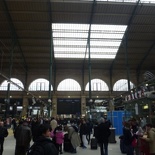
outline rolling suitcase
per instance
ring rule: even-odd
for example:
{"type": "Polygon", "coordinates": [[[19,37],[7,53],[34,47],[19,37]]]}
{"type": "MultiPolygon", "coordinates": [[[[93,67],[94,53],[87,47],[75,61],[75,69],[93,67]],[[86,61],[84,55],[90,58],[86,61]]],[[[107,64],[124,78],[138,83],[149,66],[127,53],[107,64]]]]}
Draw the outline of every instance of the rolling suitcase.
{"type": "Polygon", "coordinates": [[[97,142],[96,138],[92,138],[90,143],[91,147],[91,149],[97,149],[97,142]]]}
{"type": "Polygon", "coordinates": [[[66,152],[70,152],[72,149],[72,145],[69,139],[68,138],[68,134],[65,134],[64,137],[63,150],[66,152]]]}
{"type": "Polygon", "coordinates": [[[125,153],[124,154],[127,152],[126,149],[124,142],[124,138],[123,135],[119,137],[120,141],[120,147],[121,153],[125,153]]]}

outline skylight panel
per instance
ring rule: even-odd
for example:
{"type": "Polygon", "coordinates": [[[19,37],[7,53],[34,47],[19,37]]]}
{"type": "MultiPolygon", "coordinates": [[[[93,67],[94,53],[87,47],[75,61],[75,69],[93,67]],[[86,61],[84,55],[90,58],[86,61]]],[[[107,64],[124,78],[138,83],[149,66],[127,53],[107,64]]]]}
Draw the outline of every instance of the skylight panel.
{"type": "Polygon", "coordinates": [[[88,40],[79,41],[81,40],[72,41],[74,40],[55,40],[54,38],[53,43],[54,41],[54,45],[85,45],[86,47],[87,41],[88,40]]]}
{"type": "Polygon", "coordinates": [[[155,3],[155,0],[141,0],[141,3],[155,3]]]}
{"type": "Polygon", "coordinates": [[[55,57],[58,58],[75,58],[73,59],[77,58],[82,59],[84,58],[84,54],[78,54],[80,53],[74,54],[75,53],[71,54],[67,54],[63,53],[65,54],[55,54],[55,57]]]}
{"type": "Polygon", "coordinates": [[[114,40],[108,41],[104,41],[98,40],[100,41],[90,41],[90,45],[93,46],[111,46],[109,47],[114,46],[119,47],[121,42],[121,40],[117,41],[112,41],[114,40]]]}
{"type": "Polygon", "coordinates": [[[116,55],[116,53],[118,49],[119,48],[91,48],[90,51],[93,52],[99,52],[104,54],[105,53],[115,53],[116,55]]]}
{"type": "MultiPolygon", "coordinates": [[[[88,45],[89,28],[90,24],[68,24],[54,23],[56,24],[52,24],[53,39],[54,49],[54,54],[55,58],[81,58],[85,58],[85,51],[86,53],[86,58],[88,58],[88,45]]],[[[93,24],[91,25],[90,38],[90,46],[91,58],[96,59],[114,59],[117,53],[123,37],[127,26],[123,25],[109,25],[93,24]]]]}
{"type": "Polygon", "coordinates": [[[66,24],[62,23],[64,24],[59,23],[55,24],[57,23],[53,24],[52,25],[52,29],[59,30],[57,29],[63,30],[61,29],[66,30],[89,30],[89,25],[87,24],[66,24]]]}
{"type": "MultiPolygon", "coordinates": [[[[100,55],[95,54],[91,54],[91,58],[94,59],[104,59],[102,58],[107,59],[114,59],[116,55],[114,54],[115,55],[110,55],[98,54],[100,55]]],[[[88,57],[88,53],[86,57],[87,59],[88,57]]]]}
{"type": "Polygon", "coordinates": [[[75,48],[69,47],[71,48],[63,47],[59,48],[61,47],[55,47],[55,52],[74,52],[72,51],[76,52],[80,52],[83,51],[83,52],[87,49],[85,48],[75,48]]]}
{"type": "Polygon", "coordinates": [[[87,32],[79,33],[80,32],[73,33],[69,32],[71,33],[66,32],[68,33],[62,32],[58,33],[60,32],[53,32],[53,38],[87,38],[88,36],[88,32],[86,33],[87,32]]]}
{"type": "Polygon", "coordinates": [[[102,33],[91,33],[91,38],[98,38],[102,39],[100,38],[105,39],[114,39],[112,38],[118,39],[122,39],[122,38],[124,34],[125,33],[120,34],[116,34],[112,33],[113,34],[106,33],[108,34],[102,33]]]}
{"type": "Polygon", "coordinates": [[[95,0],[97,1],[101,1],[99,2],[104,1],[117,2],[123,2],[126,3],[124,2],[136,3],[138,1],[136,0],[95,0]]]}
{"type": "Polygon", "coordinates": [[[119,25],[94,25],[92,24],[91,28],[92,32],[93,30],[97,30],[100,31],[98,30],[103,31],[116,32],[121,33],[119,32],[124,32],[125,31],[127,26],[119,25]]]}

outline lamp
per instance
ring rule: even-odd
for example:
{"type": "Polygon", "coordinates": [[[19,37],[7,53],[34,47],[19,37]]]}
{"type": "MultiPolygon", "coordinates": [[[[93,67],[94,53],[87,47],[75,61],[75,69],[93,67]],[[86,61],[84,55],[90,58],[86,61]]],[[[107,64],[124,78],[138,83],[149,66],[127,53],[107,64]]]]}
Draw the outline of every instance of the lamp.
{"type": "Polygon", "coordinates": [[[51,99],[48,99],[48,103],[51,103],[52,102],[51,99]]]}

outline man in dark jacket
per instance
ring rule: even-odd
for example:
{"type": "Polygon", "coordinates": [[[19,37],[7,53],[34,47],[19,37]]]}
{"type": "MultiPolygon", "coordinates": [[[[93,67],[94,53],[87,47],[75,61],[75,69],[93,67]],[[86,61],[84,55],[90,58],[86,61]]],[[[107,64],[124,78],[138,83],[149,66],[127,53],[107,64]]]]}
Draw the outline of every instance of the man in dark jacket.
{"type": "Polygon", "coordinates": [[[123,132],[124,142],[127,154],[128,155],[134,155],[133,146],[132,147],[132,142],[134,138],[134,137],[131,132],[131,126],[129,122],[126,122],[124,125],[123,132]]]}
{"type": "Polygon", "coordinates": [[[107,124],[106,122],[105,124],[105,120],[104,118],[100,118],[99,123],[98,127],[97,125],[97,130],[96,137],[99,144],[100,148],[101,155],[108,155],[108,139],[111,133],[108,125],[107,124]]]}
{"type": "Polygon", "coordinates": [[[32,137],[34,142],[35,142],[37,137],[38,137],[38,132],[37,132],[40,125],[40,124],[39,120],[35,119],[32,121],[31,127],[32,135],[32,137]]]}
{"type": "Polygon", "coordinates": [[[38,136],[35,142],[32,147],[31,146],[30,151],[29,149],[30,152],[34,145],[38,146],[36,147],[38,148],[33,150],[33,155],[58,155],[58,151],[50,138],[51,135],[50,130],[50,126],[47,124],[43,124],[39,126],[38,131],[38,136]]]}
{"type": "Polygon", "coordinates": [[[86,138],[87,133],[88,135],[88,130],[87,125],[85,120],[83,119],[81,122],[80,129],[80,133],[81,145],[80,146],[84,148],[87,148],[85,143],[87,142],[85,142],[86,138]]]}
{"type": "Polygon", "coordinates": [[[3,151],[3,146],[5,137],[9,136],[8,135],[8,132],[6,128],[5,129],[4,124],[1,120],[0,125],[0,155],[2,155],[3,151]]]}
{"type": "Polygon", "coordinates": [[[32,134],[31,135],[31,130],[28,126],[28,125],[27,121],[24,120],[22,125],[20,122],[20,124],[15,130],[14,136],[16,140],[15,153],[15,155],[26,155],[26,153],[30,145],[31,138],[32,134]]]}

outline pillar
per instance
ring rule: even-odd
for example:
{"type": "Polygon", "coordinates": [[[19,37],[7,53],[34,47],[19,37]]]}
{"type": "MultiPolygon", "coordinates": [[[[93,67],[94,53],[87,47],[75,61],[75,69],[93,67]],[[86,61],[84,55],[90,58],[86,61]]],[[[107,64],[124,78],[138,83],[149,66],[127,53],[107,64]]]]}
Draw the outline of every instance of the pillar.
{"type": "Polygon", "coordinates": [[[21,113],[21,117],[27,117],[27,113],[28,105],[29,105],[28,98],[27,97],[23,97],[23,108],[21,113]]]}
{"type": "Polygon", "coordinates": [[[82,118],[84,116],[86,116],[86,97],[85,96],[81,96],[81,114],[82,118]]]}
{"type": "Polygon", "coordinates": [[[53,96],[52,101],[52,111],[51,109],[52,115],[51,113],[52,117],[55,117],[56,119],[57,113],[57,97],[55,96],[53,96]]]}

